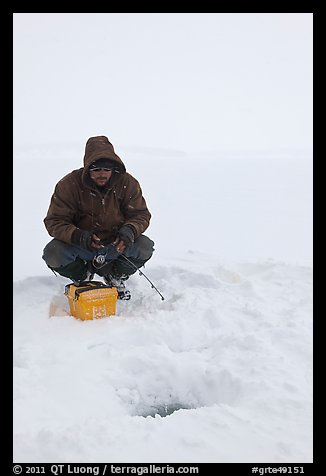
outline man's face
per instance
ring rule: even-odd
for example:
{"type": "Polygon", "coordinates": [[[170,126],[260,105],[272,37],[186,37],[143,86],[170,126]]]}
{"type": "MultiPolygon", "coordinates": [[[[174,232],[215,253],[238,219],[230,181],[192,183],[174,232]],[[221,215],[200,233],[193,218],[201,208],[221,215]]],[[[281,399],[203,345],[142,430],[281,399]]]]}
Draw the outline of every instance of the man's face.
{"type": "Polygon", "coordinates": [[[112,175],[112,169],[104,168],[98,168],[90,170],[89,169],[90,178],[99,186],[105,186],[112,175]]]}

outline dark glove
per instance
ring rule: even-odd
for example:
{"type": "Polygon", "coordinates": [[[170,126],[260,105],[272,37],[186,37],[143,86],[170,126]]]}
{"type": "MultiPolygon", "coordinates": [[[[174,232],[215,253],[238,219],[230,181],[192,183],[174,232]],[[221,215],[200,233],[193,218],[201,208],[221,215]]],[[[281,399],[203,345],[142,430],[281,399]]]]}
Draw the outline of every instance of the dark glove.
{"type": "Polygon", "coordinates": [[[72,235],[72,242],[78,246],[82,248],[94,251],[94,249],[98,249],[103,247],[99,245],[100,240],[99,239],[93,232],[85,231],[86,230],[75,229],[72,235]]]}
{"type": "Polygon", "coordinates": [[[121,241],[123,241],[127,250],[134,242],[135,238],[135,234],[132,227],[128,225],[123,225],[118,232],[118,234],[117,238],[114,242],[118,243],[121,241]]]}

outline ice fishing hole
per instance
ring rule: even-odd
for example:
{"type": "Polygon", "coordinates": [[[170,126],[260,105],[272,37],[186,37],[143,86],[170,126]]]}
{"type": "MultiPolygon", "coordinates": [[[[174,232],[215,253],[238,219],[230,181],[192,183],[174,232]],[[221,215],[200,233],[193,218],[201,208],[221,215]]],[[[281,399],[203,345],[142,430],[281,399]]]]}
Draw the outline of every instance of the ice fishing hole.
{"type": "Polygon", "coordinates": [[[137,409],[139,410],[133,414],[136,416],[149,417],[154,417],[157,415],[164,417],[168,416],[177,411],[185,409],[189,409],[194,408],[186,404],[176,403],[171,403],[167,404],[163,404],[146,406],[137,409]]]}

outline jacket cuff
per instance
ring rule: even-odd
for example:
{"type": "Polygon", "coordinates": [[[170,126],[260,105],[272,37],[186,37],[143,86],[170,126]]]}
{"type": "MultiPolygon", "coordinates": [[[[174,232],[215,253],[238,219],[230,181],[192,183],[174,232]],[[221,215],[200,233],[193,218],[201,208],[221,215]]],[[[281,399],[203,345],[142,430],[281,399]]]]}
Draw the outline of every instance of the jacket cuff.
{"type": "Polygon", "coordinates": [[[123,225],[123,227],[127,227],[130,228],[134,235],[134,238],[138,237],[139,234],[138,233],[135,227],[132,225],[128,223],[127,223],[123,225]]]}
{"type": "Polygon", "coordinates": [[[83,232],[81,229],[77,228],[73,231],[73,232],[71,236],[71,240],[72,244],[74,244],[80,246],[81,238],[81,236],[83,232]]]}

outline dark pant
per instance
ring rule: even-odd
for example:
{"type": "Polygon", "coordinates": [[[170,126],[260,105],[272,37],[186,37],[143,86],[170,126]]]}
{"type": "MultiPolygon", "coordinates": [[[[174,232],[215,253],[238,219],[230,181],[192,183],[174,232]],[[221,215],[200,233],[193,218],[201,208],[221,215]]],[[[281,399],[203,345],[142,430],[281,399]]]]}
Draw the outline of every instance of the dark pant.
{"type": "Polygon", "coordinates": [[[75,245],[69,244],[57,239],[53,239],[45,246],[42,257],[49,268],[61,275],[69,278],[74,281],[81,281],[87,278],[88,271],[93,272],[101,276],[109,274],[117,278],[122,276],[126,278],[134,273],[150,259],[154,250],[154,242],[145,235],[140,235],[135,241],[123,254],[116,252],[112,245],[100,250],[92,251],[81,248],[75,245]],[[98,263],[93,259],[100,255],[104,255],[104,263],[98,263]],[[129,260],[127,261],[124,256],[129,260]]]}

